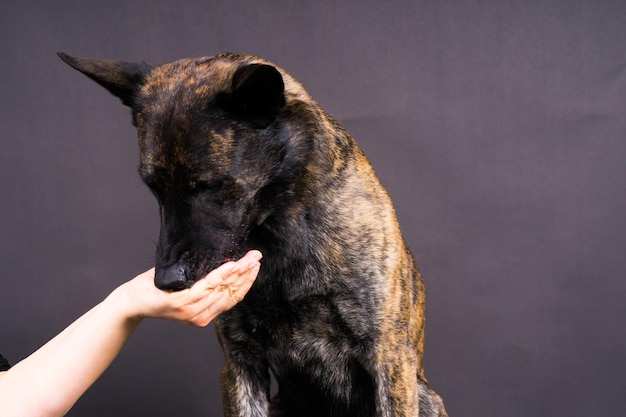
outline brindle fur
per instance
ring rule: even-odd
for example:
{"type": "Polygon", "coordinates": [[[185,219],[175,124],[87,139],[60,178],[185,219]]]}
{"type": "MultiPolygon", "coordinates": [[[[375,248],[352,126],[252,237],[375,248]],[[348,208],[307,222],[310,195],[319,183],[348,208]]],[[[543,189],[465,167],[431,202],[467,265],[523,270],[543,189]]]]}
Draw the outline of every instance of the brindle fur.
{"type": "Polygon", "coordinates": [[[441,399],[428,385],[423,375],[424,325],[424,287],[414,259],[402,237],[390,199],[365,156],[347,131],[319,107],[301,85],[282,69],[258,57],[225,53],[214,57],[182,60],[155,67],[143,64],[75,58],[60,53],[62,59],[109,90],[132,109],[133,122],[139,131],[140,175],[158,199],[161,212],[161,228],[156,258],[156,286],[173,291],[187,287],[225,259],[237,258],[253,247],[265,254],[258,279],[243,301],[216,320],[217,332],[226,358],[221,377],[225,416],[447,416],[441,399]],[[270,371],[278,381],[278,394],[270,399],[270,371]]]}

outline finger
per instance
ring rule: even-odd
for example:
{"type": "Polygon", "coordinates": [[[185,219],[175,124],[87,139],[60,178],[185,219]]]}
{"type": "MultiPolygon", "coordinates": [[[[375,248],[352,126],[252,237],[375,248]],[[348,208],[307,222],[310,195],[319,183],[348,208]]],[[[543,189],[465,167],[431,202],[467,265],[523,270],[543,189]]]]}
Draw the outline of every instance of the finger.
{"type": "Polygon", "coordinates": [[[238,269],[229,274],[224,277],[224,283],[230,285],[236,285],[242,281],[242,277],[246,274],[251,270],[259,265],[260,260],[262,259],[262,255],[259,251],[255,250],[251,250],[243,257],[236,262],[238,269]]]}
{"type": "Polygon", "coordinates": [[[248,288],[237,289],[235,292],[232,288],[225,286],[221,286],[221,288],[216,288],[206,291],[203,299],[195,306],[196,312],[186,321],[190,324],[200,327],[204,327],[219,315],[235,306],[238,302],[242,300],[248,288]]]}
{"type": "Polygon", "coordinates": [[[231,261],[221,265],[215,269],[209,272],[206,276],[199,280],[195,283],[205,288],[214,288],[219,285],[223,285],[225,280],[229,277],[237,273],[240,269],[240,265],[235,262],[231,261]]]}
{"type": "Polygon", "coordinates": [[[203,327],[207,325],[216,317],[220,314],[234,307],[238,302],[242,301],[248,291],[251,287],[260,269],[260,265],[258,262],[251,269],[240,275],[240,285],[236,287],[223,284],[219,284],[212,288],[204,288],[204,286],[200,286],[203,296],[191,308],[195,310],[194,314],[187,318],[186,322],[194,326],[203,327]]]}
{"type": "Polygon", "coordinates": [[[231,261],[223,264],[210,272],[198,282],[203,282],[203,286],[206,288],[214,288],[221,284],[226,285],[230,284],[239,278],[239,276],[245,273],[256,266],[263,255],[257,250],[251,250],[243,257],[237,261],[231,261]]]}
{"type": "MultiPolygon", "coordinates": [[[[237,274],[237,272],[230,274],[236,278],[231,281],[226,279],[222,281],[215,283],[208,279],[206,284],[201,287],[211,295],[206,299],[210,308],[215,307],[219,309],[218,314],[227,309],[232,307],[243,299],[251,287],[258,274],[260,267],[258,260],[248,264],[249,269],[237,274]],[[213,296],[217,296],[218,302],[214,302],[213,296]],[[225,302],[225,308],[222,307],[221,301],[225,302]]],[[[255,256],[251,259],[257,259],[255,256]]]]}
{"type": "Polygon", "coordinates": [[[238,263],[242,263],[247,266],[253,263],[259,262],[262,258],[263,257],[261,252],[257,250],[249,250],[238,262],[238,263]]]}
{"type": "Polygon", "coordinates": [[[258,274],[261,265],[257,262],[257,264],[243,274],[239,276],[239,279],[234,283],[228,287],[228,292],[229,296],[237,303],[243,300],[243,299],[253,284],[258,274]]]}
{"type": "Polygon", "coordinates": [[[202,327],[207,325],[216,317],[221,313],[233,307],[236,303],[225,294],[227,293],[221,293],[213,292],[206,296],[202,304],[203,307],[197,309],[195,314],[188,318],[187,322],[195,326],[202,327]]]}

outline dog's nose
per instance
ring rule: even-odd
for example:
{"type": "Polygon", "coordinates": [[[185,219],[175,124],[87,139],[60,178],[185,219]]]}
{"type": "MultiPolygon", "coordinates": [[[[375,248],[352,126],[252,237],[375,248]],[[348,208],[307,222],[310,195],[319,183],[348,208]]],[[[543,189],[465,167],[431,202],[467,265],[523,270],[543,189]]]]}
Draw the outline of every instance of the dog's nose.
{"type": "Polygon", "coordinates": [[[156,287],[162,290],[173,291],[179,291],[188,287],[188,283],[185,271],[185,267],[179,263],[166,267],[156,267],[155,282],[156,287]]]}

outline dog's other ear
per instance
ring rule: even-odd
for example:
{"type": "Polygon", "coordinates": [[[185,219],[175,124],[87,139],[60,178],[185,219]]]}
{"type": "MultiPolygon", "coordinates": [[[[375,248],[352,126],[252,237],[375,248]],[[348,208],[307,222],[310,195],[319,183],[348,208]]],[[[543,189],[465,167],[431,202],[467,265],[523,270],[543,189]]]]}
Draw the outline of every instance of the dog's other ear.
{"type": "Polygon", "coordinates": [[[58,55],[62,60],[75,69],[81,72],[108,90],[108,91],[122,100],[123,104],[132,107],[134,103],[134,97],[136,90],[144,83],[146,75],[152,70],[150,65],[143,63],[132,63],[120,61],[90,59],[73,57],[59,51],[58,55]]]}
{"type": "Polygon", "coordinates": [[[250,122],[256,127],[265,128],[272,122],[285,103],[284,84],[281,74],[274,66],[262,64],[248,64],[237,69],[233,76],[231,92],[221,94],[217,99],[225,109],[250,122]]]}

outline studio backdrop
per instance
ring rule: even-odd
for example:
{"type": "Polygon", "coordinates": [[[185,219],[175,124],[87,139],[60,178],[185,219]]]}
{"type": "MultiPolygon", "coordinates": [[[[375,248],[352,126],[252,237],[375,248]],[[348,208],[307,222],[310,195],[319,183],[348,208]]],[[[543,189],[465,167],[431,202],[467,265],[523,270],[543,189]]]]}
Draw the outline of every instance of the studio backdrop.
{"type": "MultiPolygon", "coordinates": [[[[223,51],[255,54],[267,58],[295,76],[327,112],[346,126],[366,153],[394,201],[404,236],[419,264],[425,280],[427,313],[425,371],[431,385],[443,396],[450,416],[620,416],[626,412],[626,105],[626,2],[620,0],[348,1],[63,1],[7,0],[0,5],[0,337],[0,352],[14,363],[27,356],[122,283],[153,265],[159,226],[158,205],[139,177],[137,141],[129,110],[100,87],[59,60],[57,51],[84,57],[163,63],[181,58],[213,55],[223,51]]],[[[79,402],[68,416],[221,416],[219,374],[223,357],[212,326],[202,329],[149,319],[142,324],[116,361],[79,402]]]]}

